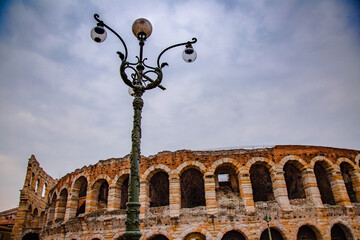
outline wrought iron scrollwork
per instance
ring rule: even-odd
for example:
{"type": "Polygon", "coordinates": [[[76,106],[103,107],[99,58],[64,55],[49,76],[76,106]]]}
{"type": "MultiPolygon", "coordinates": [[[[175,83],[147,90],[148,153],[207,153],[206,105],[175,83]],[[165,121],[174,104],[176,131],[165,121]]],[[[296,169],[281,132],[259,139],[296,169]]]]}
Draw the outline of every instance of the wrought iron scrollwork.
{"type": "Polygon", "coordinates": [[[197,42],[197,39],[196,38],[192,38],[192,41],[190,41],[186,42],[173,45],[169,47],[168,47],[162,51],[159,55],[157,60],[157,64],[158,68],[162,69],[163,67],[168,66],[168,63],[167,62],[163,62],[160,66],[160,59],[163,54],[167,51],[173,48],[185,45],[189,45],[193,44],[197,42]]]}
{"type": "Polygon", "coordinates": [[[170,49],[181,46],[186,45],[193,44],[197,42],[197,38],[192,38],[192,41],[185,42],[173,45],[163,50],[159,55],[157,59],[157,67],[148,66],[145,62],[148,58],[143,58],[143,47],[145,43],[145,39],[140,39],[139,37],[140,53],[137,57],[137,62],[131,63],[127,61],[128,53],[127,47],[124,41],[119,34],[116,33],[111,27],[106,24],[100,19],[98,14],[94,14],[94,19],[98,22],[97,25],[105,28],[111,31],[121,42],[124,48],[125,54],[119,51],[117,53],[121,61],[120,70],[120,75],[125,84],[134,89],[140,89],[143,91],[151,89],[158,87],[163,90],[167,89],[160,84],[163,77],[162,69],[169,64],[166,62],[162,62],[160,65],[160,59],[164,53],[170,49]],[[149,77],[150,74],[156,77],[155,78],[149,77]]]}

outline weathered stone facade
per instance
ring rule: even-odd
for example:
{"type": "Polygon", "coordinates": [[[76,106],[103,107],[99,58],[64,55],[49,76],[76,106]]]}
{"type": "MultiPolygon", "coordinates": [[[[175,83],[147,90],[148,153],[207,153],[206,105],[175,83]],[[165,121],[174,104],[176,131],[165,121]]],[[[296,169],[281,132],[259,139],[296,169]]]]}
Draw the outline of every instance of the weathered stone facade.
{"type": "Polygon", "coordinates": [[[17,213],[17,208],[13,208],[5,211],[0,212],[0,240],[8,240],[10,239],[10,235],[12,231],[13,226],[15,222],[15,218],[17,213]]]}
{"type": "MultiPolygon", "coordinates": [[[[267,222],[263,220],[265,216],[271,217],[269,223],[273,240],[280,239],[327,239],[360,239],[360,170],[359,165],[360,151],[325,147],[303,146],[276,146],[272,148],[226,150],[220,151],[196,151],[184,150],[173,152],[161,152],[154,156],[142,157],[140,173],[140,197],[141,207],[140,211],[142,239],[220,239],[268,239],[267,222]]],[[[78,169],[55,181],[41,169],[34,156],[30,158],[24,186],[21,192],[19,209],[13,232],[14,239],[28,239],[30,232],[34,236],[39,235],[41,239],[114,240],[122,239],[122,234],[125,229],[125,211],[129,170],[129,156],[100,161],[96,164],[78,169]],[[47,186],[42,198],[42,187],[45,182],[47,186]]]]}

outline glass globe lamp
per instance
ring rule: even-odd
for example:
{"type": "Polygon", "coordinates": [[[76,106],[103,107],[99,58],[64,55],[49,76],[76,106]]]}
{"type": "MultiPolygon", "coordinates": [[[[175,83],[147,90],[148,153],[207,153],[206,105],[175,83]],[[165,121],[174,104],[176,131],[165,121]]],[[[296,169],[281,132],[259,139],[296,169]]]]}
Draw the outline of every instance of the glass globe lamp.
{"type": "Polygon", "coordinates": [[[152,31],[152,26],[150,22],[146,19],[144,18],[140,18],[136,20],[135,20],[132,26],[132,31],[136,38],[137,37],[139,39],[145,39],[149,37],[151,35],[152,31]]]}
{"type": "Polygon", "coordinates": [[[187,44],[189,45],[186,45],[185,50],[183,52],[182,56],[184,61],[190,63],[196,60],[197,56],[197,54],[195,50],[193,48],[191,44],[187,44]]]}
{"type": "Polygon", "coordinates": [[[91,34],[91,37],[95,42],[100,43],[104,41],[105,41],[106,37],[107,37],[107,33],[104,28],[100,26],[98,26],[94,27],[91,31],[90,36],[91,34]]]}

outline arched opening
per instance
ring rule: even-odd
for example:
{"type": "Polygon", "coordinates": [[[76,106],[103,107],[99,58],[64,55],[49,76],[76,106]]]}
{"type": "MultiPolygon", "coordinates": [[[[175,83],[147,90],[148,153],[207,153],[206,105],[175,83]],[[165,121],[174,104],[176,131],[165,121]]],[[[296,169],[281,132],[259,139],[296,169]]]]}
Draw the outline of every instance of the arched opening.
{"type": "Polygon", "coordinates": [[[222,239],[220,240],[246,240],[246,239],[240,232],[233,230],[228,232],[222,237],[222,239]]]}
{"type": "Polygon", "coordinates": [[[331,240],[349,240],[353,238],[350,236],[350,232],[348,228],[341,224],[335,224],[331,229],[331,240]]]}
{"type": "Polygon", "coordinates": [[[321,195],[321,199],[323,203],[324,204],[328,204],[335,205],[335,201],[333,193],[330,182],[331,171],[327,170],[327,167],[323,161],[319,161],[317,162],[316,162],[314,167],[314,171],[316,178],[318,187],[321,195]]]}
{"type": "Polygon", "coordinates": [[[297,240],[316,240],[318,239],[314,231],[308,226],[301,226],[298,231],[297,238],[297,240]]]}
{"type": "Polygon", "coordinates": [[[226,208],[234,208],[239,205],[240,195],[238,177],[234,168],[233,164],[225,164],[218,167],[215,171],[214,176],[215,180],[216,198],[217,203],[219,207],[222,206],[226,208]]]}
{"type": "Polygon", "coordinates": [[[93,197],[96,202],[96,208],[99,209],[105,209],[107,208],[108,200],[109,186],[108,182],[104,179],[100,179],[96,181],[93,186],[93,197]]]}
{"type": "Polygon", "coordinates": [[[39,240],[40,238],[39,239],[39,234],[35,233],[29,233],[25,235],[22,237],[22,240],[39,240]]]}
{"type": "Polygon", "coordinates": [[[342,162],[340,165],[342,175],[346,188],[349,198],[351,202],[355,202],[359,201],[357,199],[356,193],[354,190],[353,185],[354,177],[352,173],[353,173],[354,169],[350,164],[346,162],[342,162]]]}
{"type": "Polygon", "coordinates": [[[42,192],[41,196],[44,197],[45,197],[47,188],[47,184],[45,183],[43,186],[42,192]]]}
{"type": "Polygon", "coordinates": [[[215,172],[215,181],[216,189],[219,190],[229,190],[235,192],[239,192],[239,188],[238,179],[236,172],[233,166],[229,164],[230,165],[222,165],[217,168],[215,172]]]}
{"type": "Polygon", "coordinates": [[[162,171],[159,171],[152,176],[149,182],[149,191],[150,203],[150,207],[156,207],[169,205],[169,178],[168,174],[162,171]]]}
{"type": "Polygon", "coordinates": [[[62,220],[63,220],[65,216],[66,208],[67,203],[68,193],[67,189],[63,189],[60,193],[58,202],[57,203],[56,208],[55,217],[57,221],[62,220]]]}
{"type": "Polygon", "coordinates": [[[35,208],[33,214],[34,217],[37,217],[38,215],[38,210],[39,209],[35,208]]]}
{"type": "MultiPolygon", "coordinates": [[[[272,228],[270,228],[271,232],[271,236],[272,240],[284,240],[284,238],[283,238],[281,233],[276,229],[272,228]]],[[[270,238],[269,239],[269,234],[268,229],[265,229],[262,233],[260,239],[261,240],[269,240],[270,238]]]]}
{"type": "Polygon", "coordinates": [[[267,167],[261,164],[257,163],[256,163],[251,166],[250,171],[250,177],[253,193],[253,198],[254,202],[261,201],[270,201],[274,200],[273,188],[269,170],[268,169],[267,167]]]}
{"type": "Polygon", "coordinates": [[[120,186],[120,209],[126,209],[126,205],[128,201],[128,193],[129,179],[129,175],[127,174],[123,176],[122,177],[119,182],[120,186]]]}
{"type": "Polygon", "coordinates": [[[206,205],[205,198],[205,192],[203,175],[199,170],[192,168],[185,170],[181,175],[180,179],[181,189],[181,207],[184,208],[191,208],[199,206],[204,206],[206,205]]]}
{"type": "Polygon", "coordinates": [[[153,237],[150,238],[150,240],[168,240],[168,238],[163,235],[159,234],[160,235],[157,235],[153,237]]]}
{"type": "Polygon", "coordinates": [[[195,233],[191,233],[187,235],[184,239],[185,240],[206,240],[206,238],[203,234],[196,232],[195,233]]]}
{"type": "Polygon", "coordinates": [[[294,163],[292,161],[288,161],[285,165],[283,169],[285,178],[288,195],[289,199],[293,199],[306,198],[306,197],[302,181],[302,176],[300,171],[298,167],[296,167],[294,163]]]}
{"type": "Polygon", "coordinates": [[[73,194],[74,198],[73,199],[76,203],[76,207],[75,216],[85,213],[86,206],[87,186],[87,180],[84,176],[80,176],[75,182],[73,188],[73,194]]]}
{"type": "Polygon", "coordinates": [[[98,208],[107,208],[108,200],[109,185],[108,185],[107,181],[104,181],[101,185],[99,190],[98,203],[98,208]]]}

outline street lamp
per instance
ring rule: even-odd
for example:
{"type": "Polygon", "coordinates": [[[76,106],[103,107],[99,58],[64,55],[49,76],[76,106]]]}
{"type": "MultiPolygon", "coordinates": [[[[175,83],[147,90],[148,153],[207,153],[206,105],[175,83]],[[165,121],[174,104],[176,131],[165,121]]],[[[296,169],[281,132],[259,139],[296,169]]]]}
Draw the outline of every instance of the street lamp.
{"type": "Polygon", "coordinates": [[[197,55],[191,44],[197,43],[197,38],[192,38],[192,41],[176,44],[166,48],[160,53],[157,59],[157,66],[153,67],[144,63],[147,58],[143,58],[143,47],[147,38],[152,34],[152,27],[150,22],[144,18],[140,18],[135,21],[132,26],[133,33],[139,42],[140,50],[139,56],[137,56],[137,62],[131,63],[127,61],[128,54],[127,47],[123,39],[110,27],[100,20],[98,14],[94,14],[94,17],[98,25],[91,30],[91,38],[96,42],[100,43],[106,40],[107,34],[106,29],[110,30],[121,42],[124,48],[125,53],[117,52],[121,60],[120,69],[120,75],[125,84],[129,86],[129,93],[134,97],[133,104],[134,111],[132,137],[132,145],[130,159],[130,173],[128,191],[129,194],[126,213],[127,213],[126,223],[126,229],[123,235],[125,239],[137,240],[141,237],[139,217],[140,208],[139,197],[140,182],[139,180],[140,150],[141,128],[141,115],[143,104],[142,96],[145,91],[158,87],[163,90],[166,88],[160,85],[163,77],[162,68],[168,65],[165,61],[160,64],[160,59],[163,54],[170,49],[181,46],[186,46],[182,56],[185,62],[192,62],[196,59],[197,55]],[[155,80],[148,76],[149,74],[156,75],[155,80]],[[128,73],[130,77],[129,80],[128,73]]]}

